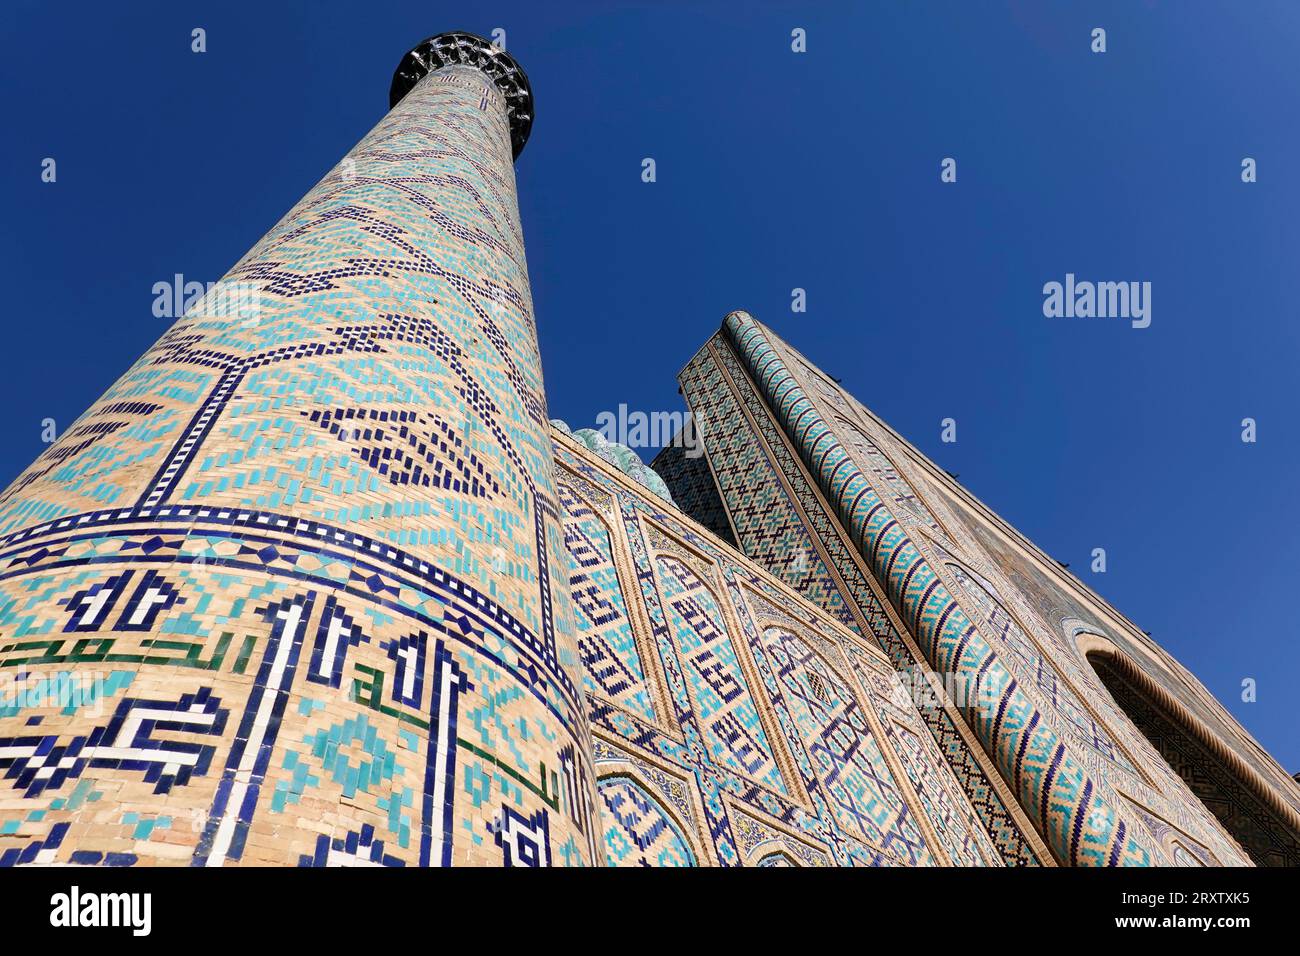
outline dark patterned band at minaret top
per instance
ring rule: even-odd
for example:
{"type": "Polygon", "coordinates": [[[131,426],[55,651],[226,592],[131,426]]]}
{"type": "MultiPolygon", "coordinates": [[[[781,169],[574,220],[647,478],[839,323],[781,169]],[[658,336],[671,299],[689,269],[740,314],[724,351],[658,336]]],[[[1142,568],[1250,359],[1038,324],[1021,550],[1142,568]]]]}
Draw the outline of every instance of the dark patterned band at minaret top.
{"type": "Polygon", "coordinates": [[[430,37],[418,44],[404,56],[395,71],[390,89],[390,108],[394,107],[422,78],[438,69],[454,64],[473,66],[489,77],[506,100],[513,156],[516,160],[527,143],[534,117],[534,101],[530,82],[524,70],[512,56],[490,41],[478,35],[461,31],[449,31],[430,37]]]}

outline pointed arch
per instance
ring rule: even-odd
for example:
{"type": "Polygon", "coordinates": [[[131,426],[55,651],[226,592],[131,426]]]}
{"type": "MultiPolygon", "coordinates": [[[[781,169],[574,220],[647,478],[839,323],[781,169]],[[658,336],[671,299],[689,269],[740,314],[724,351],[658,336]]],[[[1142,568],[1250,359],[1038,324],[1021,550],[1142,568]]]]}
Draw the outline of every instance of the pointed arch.
{"type": "Polygon", "coordinates": [[[1300,817],[1257,772],[1240,759],[1229,746],[1108,638],[1082,632],[1075,637],[1081,652],[1117,705],[1206,808],[1258,866],[1300,866],[1300,817]]]}
{"type": "Polygon", "coordinates": [[[800,867],[801,865],[786,851],[779,849],[767,853],[758,859],[754,866],[759,867],[800,867]]]}
{"type": "Polygon", "coordinates": [[[668,805],[628,771],[614,771],[597,779],[597,792],[601,818],[603,825],[607,860],[614,866],[662,866],[693,867],[699,865],[697,853],[688,835],[690,831],[668,805]]]}

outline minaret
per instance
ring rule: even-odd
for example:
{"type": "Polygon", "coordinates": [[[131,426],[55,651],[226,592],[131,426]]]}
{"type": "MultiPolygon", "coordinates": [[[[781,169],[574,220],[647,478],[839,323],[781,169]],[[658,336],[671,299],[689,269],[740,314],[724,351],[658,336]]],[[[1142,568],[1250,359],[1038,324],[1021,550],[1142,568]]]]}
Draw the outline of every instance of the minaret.
{"type": "Polygon", "coordinates": [[[585,728],[543,386],[512,168],[532,127],[532,88],[515,59],[478,36],[447,32],[418,44],[397,67],[387,116],[3,494],[0,509],[0,823],[0,863],[227,865],[559,865],[600,863],[603,851],[592,830],[590,741],[585,728]]]}

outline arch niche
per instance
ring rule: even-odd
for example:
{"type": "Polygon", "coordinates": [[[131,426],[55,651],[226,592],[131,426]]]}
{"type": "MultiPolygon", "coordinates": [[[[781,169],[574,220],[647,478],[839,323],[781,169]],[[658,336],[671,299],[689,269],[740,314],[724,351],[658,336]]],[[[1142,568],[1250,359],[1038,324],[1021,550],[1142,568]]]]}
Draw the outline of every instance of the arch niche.
{"type": "Polygon", "coordinates": [[[1262,777],[1233,753],[1229,746],[1166,690],[1146,674],[1131,657],[1106,638],[1086,633],[1077,636],[1079,649],[1117,705],[1194,794],[1258,866],[1300,866],[1300,818],[1262,777]]]}

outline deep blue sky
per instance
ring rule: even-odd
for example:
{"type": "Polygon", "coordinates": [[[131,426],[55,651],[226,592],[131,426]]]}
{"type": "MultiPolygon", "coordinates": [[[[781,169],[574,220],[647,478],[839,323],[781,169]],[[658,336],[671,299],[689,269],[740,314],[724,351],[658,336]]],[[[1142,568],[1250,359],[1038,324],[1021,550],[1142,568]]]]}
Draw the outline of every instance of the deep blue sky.
{"type": "Polygon", "coordinates": [[[1296,270],[1300,255],[1300,3],[942,3],[696,4],[224,2],[8,2],[0,16],[2,263],[7,361],[0,385],[0,477],[5,483],[39,454],[41,419],[69,423],[164,330],[151,313],[152,285],[177,273],[215,281],[383,115],[391,72],[406,48],[435,31],[502,27],[535,86],[538,119],[517,171],[551,412],[578,427],[622,402],[640,410],[679,409],[674,375],[731,308],[749,308],[1026,534],[1073,569],[1188,665],[1289,770],[1300,769],[1300,724],[1295,717],[1300,645],[1291,607],[1299,565],[1296,270]],[[1045,319],[1041,286],[1069,271],[1083,278],[1153,282],[1153,326],[1138,332],[1121,321],[1045,319]],[[939,421],[957,418],[959,443],[939,443],[939,421]],[[1089,552],[1108,551],[1109,573],[1088,574],[1089,552]],[[939,161],[957,158],[958,183],[940,184],[939,161]],[[1108,53],[1089,52],[1093,26],[1108,29],[1108,53]],[[807,288],[808,313],[790,313],[790,289],[807,288]],[[1242,157],[1258,160],[1259,183],[1240,182],[1242,157]],[[1259,443],[1242,444],[1239,422],[1258,419],[1259,443]],[[207,29],[208,53],[190,53],[190,30],[207,29]],[[1241,678],[1258,679],[1258,702],[1240,702],[1241,678]],[[808,53],[790,52],[791,28],[807,29],[808,53]],[[40,161],[57,159],[58,183],[40,183],[40,161]],[[657,159],[658,183],[641,183],[642,158],[657,159]]]}

